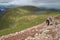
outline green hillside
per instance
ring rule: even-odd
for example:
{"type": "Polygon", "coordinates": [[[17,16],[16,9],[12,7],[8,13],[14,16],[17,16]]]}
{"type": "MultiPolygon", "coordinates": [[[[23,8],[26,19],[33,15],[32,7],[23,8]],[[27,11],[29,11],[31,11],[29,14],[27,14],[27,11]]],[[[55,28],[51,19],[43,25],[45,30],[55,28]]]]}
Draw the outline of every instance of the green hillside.
{"type": "Polygon", "coordinates": [[[10,9],[4,13],[6,14],[1,18],[0,23],[0,36],[5,35],[19,31],[26,29],[39,24],[45,21],[47,17],[51,16],[54,15],[52,16],[59,15],[60,12],[48,12],[48,11],[44,13],[46,14],[41,14],[37,15],[32,12],[39,10],[38,8],[30,6],[24,6],[26,7],[21,7],[10,9]]]}

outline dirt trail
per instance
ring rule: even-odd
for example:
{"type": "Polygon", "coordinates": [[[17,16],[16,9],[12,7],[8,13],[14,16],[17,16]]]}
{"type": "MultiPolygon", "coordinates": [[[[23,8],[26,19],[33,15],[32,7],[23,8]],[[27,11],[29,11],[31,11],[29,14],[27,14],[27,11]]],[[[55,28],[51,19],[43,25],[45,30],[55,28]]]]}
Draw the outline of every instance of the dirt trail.
{"type": "Polygon", "coordinates": [[[46,27],[45,21],[44,23],[40,24],[36,26],[34,26],[31,28],[29,28],[20,32],[17,32],[13,34],[11,34],[4,36],[0,37],[0,40],[25,40],[25,38],[29,37],[27,36],[32,36],[37,32],[42,29],[46,27]]]}

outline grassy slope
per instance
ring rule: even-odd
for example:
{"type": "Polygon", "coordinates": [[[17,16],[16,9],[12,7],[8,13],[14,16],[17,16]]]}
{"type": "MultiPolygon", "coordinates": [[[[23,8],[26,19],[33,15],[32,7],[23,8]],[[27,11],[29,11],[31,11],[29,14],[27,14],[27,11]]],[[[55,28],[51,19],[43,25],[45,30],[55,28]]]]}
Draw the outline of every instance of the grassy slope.
{"type": "MultiPolygon", "coordinates": [[[[32,11],[28,9],[23,8],[25,9],[19,8],[13,8],[15,9],[11,9],[6,12],[4,13],[6,13],[2,18],[0,21],[0,26],[1,24],[0,28],[1,28],[0,32],[0,36],[5,35],[19,31],[23,30],[27,28],[29,28],[33,26],[37,25],[45,21],[47,17],[54,15],[54,16],[59,14],[60,12],[47,12],[44,14],[37,15],[31,12],[32,11]]],[[[34,11],[39,10],[37,9],[35,8],[31,9],[34,11]],[[37,10],[33,10],[35,9],[36,9],[37,10]]]]}

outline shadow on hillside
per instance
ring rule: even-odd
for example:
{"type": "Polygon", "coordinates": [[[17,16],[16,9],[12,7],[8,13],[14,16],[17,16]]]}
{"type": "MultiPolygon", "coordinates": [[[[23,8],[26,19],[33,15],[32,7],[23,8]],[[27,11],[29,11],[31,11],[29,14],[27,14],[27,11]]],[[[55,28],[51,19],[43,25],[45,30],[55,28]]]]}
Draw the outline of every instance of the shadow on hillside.
{"type": "Polygon", "coordinates": [[[10,25],[4,26],[0,24],[0,30],[6,29],[10,27],[8,26],[10,25]]]}

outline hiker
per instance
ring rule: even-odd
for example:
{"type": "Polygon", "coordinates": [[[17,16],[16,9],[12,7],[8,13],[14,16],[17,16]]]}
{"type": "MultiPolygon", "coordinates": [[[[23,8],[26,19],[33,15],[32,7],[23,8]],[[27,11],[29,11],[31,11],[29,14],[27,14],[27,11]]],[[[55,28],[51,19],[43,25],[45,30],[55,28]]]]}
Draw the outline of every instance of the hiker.
{"type": "Polygon", "coordinates": [[[48,25],[50,25],[50,22],[48,18],[46,21],[47,26],[48,25]]]}

